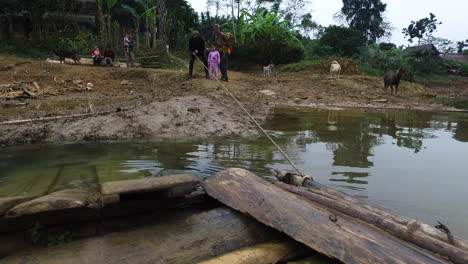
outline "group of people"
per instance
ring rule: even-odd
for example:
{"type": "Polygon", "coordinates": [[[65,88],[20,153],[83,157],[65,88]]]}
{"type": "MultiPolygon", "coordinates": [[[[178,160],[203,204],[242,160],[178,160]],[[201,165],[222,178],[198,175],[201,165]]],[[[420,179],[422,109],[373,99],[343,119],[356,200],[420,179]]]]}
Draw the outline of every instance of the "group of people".
{"type": "MultiPolygon", "coordinates": [[[[91,53],[93,61],[93,66],[101,66],[103,61],[106,66],[112,67],[114,63],[115,59],[115,53],[112,49],[110,45],[107,45],[103,53],[98,46],[94,46],[94,48],[91,53]]],[[[124,52],[126,60],[127,67],[134,67],[134,56],[133,47],[132,34],[126,34],[123,41],[124,52]]]]}
{"type": "MultiPolygon", "coordinates": [[[[213,41],[209,49],[205,49],[205,42],[198,31],[194,31],[189,42],[189,49],[191,53],[191,57],[189,67],[189,74],[191,78],[193,75],[193,69],[195,60],[198,59],[203,63],[206,79],[218,79],[218,69],[221,73],[221,80],[228,82],[228,59],[231,52],[231,46],[233,35],[230,33],[222,33],[219,24],[213,26],[214,36],[213,41]]],[[[106,66],[113,66],[115,59],[115,53],[108,44],[103,53],[96,45],[91,53],[93,61],[93,65],[98,66],[104,62],[106,66]]],[[[127,67],[134,67],[134,58],[132,34],[126,34],[123,40],[124,53],[127,67]]]]}
{"type": "Polygon", "coordinates": [[[233,35],[230,33],[225,33],[221,32],[220,26],[216,24],[213,28],[214,34],[213,42],[207,51],[205,47],[205,42],[198,31],[194,31],[189,42],[189,48],[191,57],[189,67],[189,76],[193,77],[193,71],[194,63],[196,59],[200,60],[203,63],[206,79],[218,79],[218,68],[221,72],[221,80],[228,82],[228,58],[231,53],[231,46],[233,35]]]}

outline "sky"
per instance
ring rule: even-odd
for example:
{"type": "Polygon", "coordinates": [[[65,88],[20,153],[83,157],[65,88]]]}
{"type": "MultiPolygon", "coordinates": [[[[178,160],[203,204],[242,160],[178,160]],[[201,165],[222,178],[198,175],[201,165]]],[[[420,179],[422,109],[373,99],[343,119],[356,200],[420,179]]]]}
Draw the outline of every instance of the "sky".
{"type": "MultiPolygon", "coordinates": [[[[468,0],[446,0],[442,1],[438,0],[383,0],[387,5],[387,10],[385,14],[386,19],[395,27],[390,41],[400,45],[407,45],[409,44],[401,33],[402,29],[408,26],[411,21],[415,21],[428,16],[431,12],[435,14],[437,19],[443,23],[434,34],[434,36],[449,39],[453,41],[468,40],[468,0]]],[[[342,8],[342,0],[311,0],[312,3],[310,9],[314,20],[323,26],[327,26],[331,24],[339,24],[332,16],[342,8]]],[[[187,0],[198,13],[206,10],[206,0],[187,0]]]]}

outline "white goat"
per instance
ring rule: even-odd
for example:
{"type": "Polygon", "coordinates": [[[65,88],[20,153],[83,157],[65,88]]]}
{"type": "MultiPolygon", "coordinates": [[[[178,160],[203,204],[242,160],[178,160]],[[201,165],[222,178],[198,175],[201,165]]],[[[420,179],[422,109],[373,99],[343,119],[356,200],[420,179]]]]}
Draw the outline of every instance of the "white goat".
{"type": "Polygon", "coordinates": [[[273,71],[274,65],[272,62],[271,64],[265,67],[263,67],[263,73],[264,77],[269,77],[271,76],[273,71]]]}
{"type": "Polygon", "coordinates": [[[340,65],[337,61],[333,61],[330,68],[330,74],[332,78],[336,78],[339,79],[341,70],[341,66],[340,65]]]}

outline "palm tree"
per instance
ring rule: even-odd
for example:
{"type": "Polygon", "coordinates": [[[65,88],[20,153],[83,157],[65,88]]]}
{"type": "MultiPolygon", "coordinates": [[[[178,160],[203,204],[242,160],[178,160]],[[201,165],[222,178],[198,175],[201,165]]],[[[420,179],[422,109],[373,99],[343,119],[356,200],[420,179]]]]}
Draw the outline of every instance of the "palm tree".
{"type": "Polygon", "coordinates": [[[161,44],[160,48],[163,53],[167,44],[168,46],[167,26],[167,15],[166,10],[167,12],[166,5],[167,1],[165,0],[158,0],[159,21],[159,37],[161,44]]]}

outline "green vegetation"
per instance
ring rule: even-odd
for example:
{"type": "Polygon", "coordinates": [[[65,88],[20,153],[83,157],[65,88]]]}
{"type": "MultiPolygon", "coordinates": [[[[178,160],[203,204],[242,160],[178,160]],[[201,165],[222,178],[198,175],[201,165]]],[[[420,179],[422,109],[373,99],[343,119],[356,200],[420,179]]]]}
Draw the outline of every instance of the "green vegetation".
{"type": "Polygon", "coordinates": [[[466,64],[462,66],[460,70],[460,74],[463,76],[468,77],[468,64],[466,64]]]}
{"type": "Polygon", "coordinates": [[[351,57],[358,54],[365,45],[365,39],[359,31],[355,29],[338,26],[331,26],[326,28],[323,35],[319,41],[319,45],[323,47],[330,47],[334,55],[346,57],[351,57]]]}
{"type": "Polygon", "coordinates": [[[285,65],[282,67],[281,68],[282,71],[291,72],[295,72],[302,71],[308,68],[313,66],[318,65],[324,61],[322,60],[318,60],[306,59],[308,60],[303,60],[299,62],[285,65]]]}
{"type": "Polygon", "coordinates": [[[26,231],[27,234],[30,240],[33,244],[36,244],[40,239],[43,235],[44,231],[44,226],[42,225],[38,222],[36,222],[31,228],[26,231]]]}
{"type": "MultiPolygon", "coordinates": [[[[333,58],[346,57],[359,64],[364,73],[375,76],[382,76],[387,72],[393,72],[402,67],[406,70],[405,79],[415,81],[415,76],[454,73],[467,74],[466,66],[453,61],[445,61],[420,49],[410,53],[392,43],[385,43],[381,40],[390,34],[391,28],[383,17],[388,5],[379,0],[343,0],[342,10],[336,15],[347,22],[349,26],[333,26],[323,27],[315,22],[310,11],[313,6],[308,0],[259,0],[249,1],[211,0],[207,1],[210,10],[197,14],[185,0],[102,0],[83,6],[82,2],[74,0],[59,1],[55,0],[21,1],[20,5],[9,0],[0,9],[0,19],[3,24],[0,46],[0,53],[14,54],[26,57],[43,58],[51,56],[51,50],[57,48],[87,55],[94,45],[104,46],[109,43],[120,57],[122,53],[121,44],[124,33],[133,33],[135,37],[135,47],[138,62],[142,62],[153,67],[167,67],[173,64],[180,64],[178,60],[165,54],[166,45],[170,46],[171,53],[183,57],[187,56],[187,42],[193,30],[198,30],[209,45],[213,39],[213,24],[219,24],[224,32],[232,33],[234,37],[231,59],[233,65],[270,64],[291,64],[283,68],[288,71],[299,71],[333,58]],[[94,18],[85,23],[73,18],[69,15],[83,11],[94,18]],[[22,32],[15,32],[16,22],[22,20],[14,17],[19,13],[23,13],[22,32]],[[160,54],[152,58],[143,58],[143,54],[156,53],[160,54]]],[[[431,12],[428,17],[414,21],[402,31],[411,43],[415,38],[421,43],[434,45],[444,52],[457,52],[461,54],[468,52],[468,40],[455,42],[432,35],[441,24],[431,12]]]]}
{"type": "Polygon", "coordinates": [[[408,41],[412,43],[414,38],[418,38],[418,44],[420,43],[422,38],[427,34],[431,34],[435,31],[436,31],[438,25],[442,24],[442,22],[438,22],[435,15],[432,13],[430,13],[428,18],[424,18],[417,21],[412,21],[410,25],[406,28],[404,28],[402,32],[407,38],[408,36],[408,41]]]}
{"type": "Polygon", "coordinates": [[[66,231],[62,233],[57,235],[53,235],[49,234],[48,238],[48,242],[47,247],[57,246],[58,245],[62,245],[70,242],[73,240],[73,236],[71,232],[70,231],[66,231]]]}

